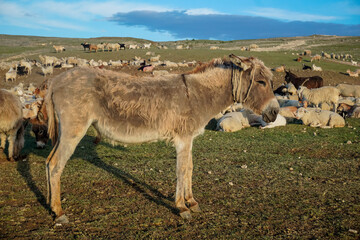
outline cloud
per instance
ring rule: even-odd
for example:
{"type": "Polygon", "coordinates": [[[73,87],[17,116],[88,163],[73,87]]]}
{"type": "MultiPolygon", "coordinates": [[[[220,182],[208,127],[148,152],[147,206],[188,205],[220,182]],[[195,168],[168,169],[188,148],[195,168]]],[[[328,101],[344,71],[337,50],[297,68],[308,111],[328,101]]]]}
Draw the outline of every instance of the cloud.
{"type": "Polygon", "coordinates": [[[221,14],[188,14],[187,11],[169,11],[165,12],[147,11],[133,11],[125,13],[118,13],[112,16],[109,20],[115,22],[120,25],[129,26],[143,26],[152,31],[166,31],[172,34],[175,38],[182,39],[188,38],[203,39],[214,39],[229,40],[242,39],[263,38],[280,37],[303,36],[315,34],[338,35],[345,35],[356,36],[360,35],[360,30],[359,25],[348,25],[324,23],[292,21],[294,22],[285,22],[269,18],[261,17],[221,14]]]}
{"type": "Polygon", "coordinates": [[[268,18],[284,20],[289,21],[330,21],[335,20],[338,18],[334,16],[329,16],[317,15],[302,13],[273,8],[257,8],[256,10],[252,11],[245,12],[255,16],[267,17],[268,18]]]}

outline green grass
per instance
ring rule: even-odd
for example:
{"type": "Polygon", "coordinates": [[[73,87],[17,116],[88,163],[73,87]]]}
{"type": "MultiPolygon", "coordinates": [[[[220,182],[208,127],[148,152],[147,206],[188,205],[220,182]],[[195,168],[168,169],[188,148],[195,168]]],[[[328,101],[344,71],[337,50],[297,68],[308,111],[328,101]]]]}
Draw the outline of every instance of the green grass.
{"type": "Polygon", "coordinates": [[[360,137],[360,119],[348,119],[348,127],[336,129],[317,129],[298,125],[262,130],[255,128],[250,128],[234,133],[226,133],[207,130],[195,140],[193,149],[194,165],[193,191],[203,211],[199,214],[193,214],[192,221],[184,221],[177,214],[173,203],[176,183],[175,166],[175,151],[172,146],[163,142],[114,147],[103,141],[97,147],[92,143],[95,134],[92,128],[78,146],[73,156],[68,162],[62,176],[62,204],[71,221],[68,225],[60,227],[54,226],[46,204],[45,161],[51,147],[40,150],[34,148],[35,142],[31,135],[27,134],[24,152],[29,155],[25,161],[1,164],[0,179],[2,183],[0,190],[0,230],[5,238],[64,238],[68,239],[81,238],[119,238],[123,239],[154,238],[169,238],[202,239],[207,238],[234,239],[310,239],[357,239],[359,235],[348,231],[351,229],[360,231],[360,154],[359,149],[360,137]]]}

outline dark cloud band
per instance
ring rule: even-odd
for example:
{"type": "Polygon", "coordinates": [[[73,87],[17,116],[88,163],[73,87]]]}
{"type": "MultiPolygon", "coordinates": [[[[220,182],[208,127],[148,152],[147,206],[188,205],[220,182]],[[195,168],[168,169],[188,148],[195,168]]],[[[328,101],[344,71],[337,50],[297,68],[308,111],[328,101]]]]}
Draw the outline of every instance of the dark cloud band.
{"type": "Polygon", "coordinates": [[[176,38],[183,39],[185,38],[230,40],[282,37],[305,36],[315,34],[350,36],[360,36],[360,25],[349,25],[325,23],[307,22],[296,21],[290,22],[284,22],[268,18],[260,17],[255,17],[236,15],[215,14],[203,15],[190,15],[183,11],[170,11],[166,12],[144,11],[134,11],[126,13],[118,13],[112,16],[109,20],[125,26],[143,26],[147,28],[151,31],[165,31],[170,33],[176,38]]]}

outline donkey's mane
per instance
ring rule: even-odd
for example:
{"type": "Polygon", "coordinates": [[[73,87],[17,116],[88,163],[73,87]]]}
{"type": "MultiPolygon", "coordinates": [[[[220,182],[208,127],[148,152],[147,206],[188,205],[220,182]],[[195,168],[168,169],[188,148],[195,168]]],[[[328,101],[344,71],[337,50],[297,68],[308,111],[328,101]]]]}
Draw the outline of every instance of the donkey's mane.
{"type": "Polygon", "coordinates": [[[226,66],[230,67],[231,66],[231,62],[228,59],[224,58],[215,58],[208,62],[202,63],[204,62],[201,62],[192,70],[186,73],[187,74],[191,74],[202,73],[211,68],[214,68],[220,66],[226,66]]]}

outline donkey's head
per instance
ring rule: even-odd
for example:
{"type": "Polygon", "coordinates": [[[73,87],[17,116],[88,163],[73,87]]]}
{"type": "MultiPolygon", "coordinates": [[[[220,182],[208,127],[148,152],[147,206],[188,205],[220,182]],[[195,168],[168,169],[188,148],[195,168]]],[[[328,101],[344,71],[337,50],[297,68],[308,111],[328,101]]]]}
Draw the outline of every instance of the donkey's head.
{"type": "Polygon", "coordinates": [[[279,105],[274,95],[272,88],[272,74],[269,68],[266,67],[262,61],[252,57],[248,58],[236,56],[232,54],[230,57],[233,67],[232,81],[233,87],[233,96],[235,101],[243,104],[243,106],[250,109],[256,113],[262,115],[264,121],[269,122],[274,122],[279,111],[279,105]]]}

